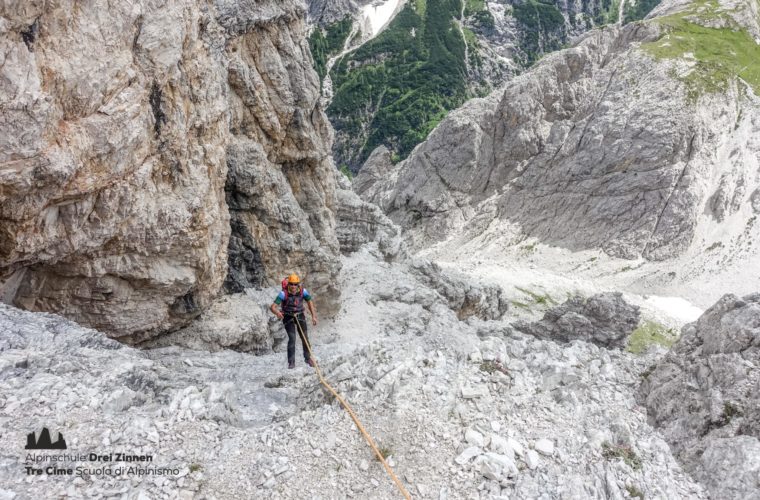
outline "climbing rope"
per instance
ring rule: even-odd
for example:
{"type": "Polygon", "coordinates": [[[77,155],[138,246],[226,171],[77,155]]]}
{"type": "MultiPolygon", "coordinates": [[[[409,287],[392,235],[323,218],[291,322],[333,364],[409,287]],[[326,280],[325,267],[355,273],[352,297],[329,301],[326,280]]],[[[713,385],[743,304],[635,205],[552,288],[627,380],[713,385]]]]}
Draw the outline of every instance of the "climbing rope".
{"type": "Polygon", "coordinates": [[[395,483],[399,490],[406,500],[411,500],[411,496],[388,464],[383,456],[378,449],[374,441],[365,429],[351,407],[329,384],[324,377],[320,368],[311,350],[310,344],[304,333],[297,316],[292,315],[300,333],[301,338],[309,353],[310,359],[313,361],[316,372],[321,384],[326,387],[341,404],[348,413],[363,436],[374,452],[376,456],[395,483]]]}

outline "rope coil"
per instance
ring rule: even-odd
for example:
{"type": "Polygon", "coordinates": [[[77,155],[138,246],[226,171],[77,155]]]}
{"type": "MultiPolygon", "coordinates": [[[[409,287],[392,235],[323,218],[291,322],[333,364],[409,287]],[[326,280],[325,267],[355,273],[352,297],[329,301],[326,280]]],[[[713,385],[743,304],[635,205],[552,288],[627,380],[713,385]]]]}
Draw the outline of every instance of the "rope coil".
{"type": "Polygon", "coordinates": [[[319,379],[321,384],[326,387],[331,394],[338,400],[350,416],[361,433],[374,452],[377,458],[382,464],[388,474],[395,483],[397,487],[406,500],[411,500],[411,496],[388,464],[383,456],[380,452],[371,436],[369,435],[351,407],[329,384],[324,377],[318,364],[312,353],[309,341],[304,333],[297,316],[293,315],[302,340],[308,351],[310,358],[314,364],[315,370],[319,379]]]}

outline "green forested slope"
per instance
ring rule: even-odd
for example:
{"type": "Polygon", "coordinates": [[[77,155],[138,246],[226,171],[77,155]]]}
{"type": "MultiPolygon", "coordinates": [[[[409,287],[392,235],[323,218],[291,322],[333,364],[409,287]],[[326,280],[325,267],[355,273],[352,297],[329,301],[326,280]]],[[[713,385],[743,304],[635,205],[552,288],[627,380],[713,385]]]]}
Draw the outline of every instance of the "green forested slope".
{"type": "Polygon", "coordinates": [[[313,30],[309,38],[309,45],[314,61],[315,68],[321,80],[326,76],[326,67],[329,57],[340,52],[351,30],[352,24],[352,19],[347,15],[343,20],[333,24],[324,29],[318,27],[313,30]]]}
{"type": "Polygon", "coordinates": [[[454,20],[460,15],[462,8],[461,0],[418,0],[407,4],[385,31],[337,63],[331,72],[334,94],[328,113],[336,130],[355,140],[345,143],[336,155],[355,168],[380,144],[387,144],[401,157],[408,155],[416,144],[420,143],[450,109],[457,107],[467,98],[466,86],[465,42],[454,20]]]}
{"type": "MultiPolygon", "coordinates": [[[[550,0],[523,0],[504,7],[507,20],[498,23],[484,0],[409,0],[383,32],[357,49],[338,60],[331,70],[333,97],[327,112],[336,132],[334,153],[337,165],[357,171],[376,146],[384,145],[392,150],[394,159],[403,159],[421,142],[449,111],[461,105],[466,99],[487,93],[517,69],[529,67],[545,53],[560,49],[571,37],[598,25],[617,22],[621,0],[584,0],[579,4],[550,0]],[[512,69],[493,71],[494,56],[498,65],[503,65],[505,58],[512,61],[512,69]],[[511,46],[507,55],[495,55],[494,47],[511,46]],[[490,47],[487,54],[483,46],[490,47]]],[[[314,31],[310,39],[316,69],[321,78],[325,77],[327,59],[340,51],[351,29],[351,22],[347,19],[314,31]]],[[[626,21],[640,19],[655,6],[660,0],[639,0],[629,8],[627,1],[624,11],[626,21]]]]}

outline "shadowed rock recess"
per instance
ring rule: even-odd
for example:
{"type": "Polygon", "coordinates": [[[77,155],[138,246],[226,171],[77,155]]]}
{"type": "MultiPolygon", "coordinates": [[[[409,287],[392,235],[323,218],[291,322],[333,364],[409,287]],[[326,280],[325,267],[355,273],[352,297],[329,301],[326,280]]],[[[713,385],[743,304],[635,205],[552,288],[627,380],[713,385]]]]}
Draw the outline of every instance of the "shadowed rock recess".
{"type": "Polygon", "coordinates": [[[319,86],[303,31],[304,8],[299,2],[174,0],[162,3],[147,0],[129,3],[97,2],[81,9],[72,1],[7,3],[0,7],[0,51],[3,55],[0,90],[0,299],[28,310],[56,312],[124,340],[140,341],[187,324],[209,305],[226,280],[228,290],[274,282],[285,272],[301,272],[321,298],[322,311],[335,312],[338,292],[331,284],[338,272],[334,184],[329,157],[331,139],[329,126],[318,104],[319,86]],[[229,275],[227,249],[230,238],[229,275]]]}

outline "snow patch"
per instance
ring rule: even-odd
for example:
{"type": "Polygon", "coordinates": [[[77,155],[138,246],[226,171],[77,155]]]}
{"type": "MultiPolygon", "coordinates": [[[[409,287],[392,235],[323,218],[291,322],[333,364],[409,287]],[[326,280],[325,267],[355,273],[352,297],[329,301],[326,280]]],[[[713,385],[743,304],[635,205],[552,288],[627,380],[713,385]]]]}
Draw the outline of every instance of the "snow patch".
{"type": "Polygon", "coordinates": [[[372,37],[376,36],[381,30],[392,18],[403,2],[403,0],[386,0],[386,1],[362,7],[362,24],[372,37]]]}
{"type": "Polygon", "coordinates": [[[687,323],[695,321],[701,316],[704,311],[698,307],[695,306],[688,301],[680,297],[650,296],[646,298],[645,302],[653,307],[682,322],[687,323]]]}

